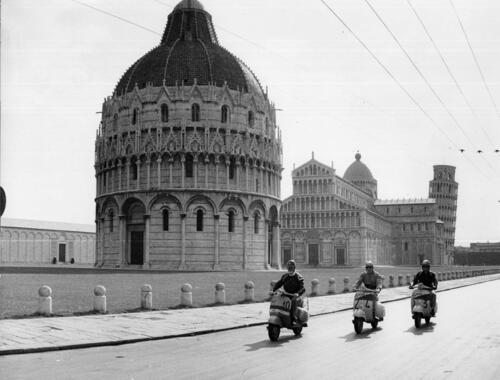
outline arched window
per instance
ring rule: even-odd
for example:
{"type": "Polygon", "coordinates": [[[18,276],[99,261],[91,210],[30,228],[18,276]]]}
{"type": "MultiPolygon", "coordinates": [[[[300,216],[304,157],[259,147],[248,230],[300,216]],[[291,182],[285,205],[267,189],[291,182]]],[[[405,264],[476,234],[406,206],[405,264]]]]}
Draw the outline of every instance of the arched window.
{"type": "Polygon", "coordinates": [[[253,111],[249,111],[248,114],[248,125],[251,127],[253,127],[255,122],[254,118],[254,114],[253,111]]]}
{"type": "Polygon", "coordinates": [[[257,179],[255,179],[255,191],[258,192],[259,192],[260,188],[259,190],[259,180],[257,179]]]}
{"type": "Polygon", "coordinates": [[[165,209],[162,211],[163,223],[163,231],[168,231],[168,211],[169,210],[165,209]]]}
{"type": "Polygon", "coordinates": [[[228,121],[229,109],[227,105],[223,105],[221,109],[221,123],[227,123],[228,121]]]}
{"type": "Polygon", "coordinates": [[[114,214],[112,210],[110,210],[109,213],[109,231],[112,232],[114,231],[114,214]]]}
{"type": "Polygon", "coordinates": [[[118,115],[116,112],[113,117],[113,121],[112,125],[113,127],[113,131],[116,131],[118,127],[118,115]]]}
{"type": "Polygon", "coordinates": [[[235,214],[233,210],[230,210],[228,214],[228,232],[234,232],[234,216],[235,214]]]}
{"type": "Polygon", "coordinates": [[[199,209],[196,214],[196,230],[199,231],[203,231],[203,211],[200,209],[199,209]]]}
{"type": "Polygon", "coordinates": [[[162,104],[161,107],[161,122],[168,122],[169,120],[169,109],[167,104],[162,104]]]}
{"type": "Polygon", "coordinates": [[[259,222],[260,216],[258,212],[255,212],[254,215],[254,234],[258,234],[259,232],[259,222]]]}
{"type": "Polygon", "coordinates": [[[194,122],[196,122],[200,121],[200,106],[196,103],[192,104],[192,106],[191,110],[192,116],[191,114],[193,123],[194,122]]]}
{"type": "Polygon", "coordinates": [[[136,125],[138,123],[139,113],[139,109],[137,108],[136,107],[133,111],[132,120],[132,125],[136,125]]]}
{"type": "Polygon", "coordinates": [[[185,157],[185,177],[188,178],[192,178],[193,176],[193,157],[191,154],[187,154],[185,157]]]}

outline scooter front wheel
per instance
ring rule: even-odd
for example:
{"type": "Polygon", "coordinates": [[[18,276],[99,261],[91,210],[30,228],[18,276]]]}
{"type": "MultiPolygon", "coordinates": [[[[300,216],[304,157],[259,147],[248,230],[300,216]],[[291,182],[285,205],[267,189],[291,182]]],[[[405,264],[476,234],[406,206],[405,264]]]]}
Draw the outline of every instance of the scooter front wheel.
{"type": "Polygon", "coordinates": [[[280,333],[280,326],[272,324],[269,324],[268,327],[268,335],[270,340],[273,341],[277,341],[279,337],[280,333]]]}
{"type": "Polygon", "coordinates": [[[295,327],[292,329],[295,335],[297,336],[301,334],[302,330],[302,326],[298,327],[295,327]]]}
{"type": "Polygon", "coordinates": [[[414,323],[416,328],[420,328],[421,327],[421,323],[422,315],[421,313],[416,313],[413,315],[414,321],[414,323]]]}
{"type": "Polygon", "coordinates": [[[378,320],[375,320],[371,322],[372,329],[376,329],[378,325],[378,320]]]}
{"type": "Polygon", "coordinates": [[[427,326],[428,324],[429,326],[430,322],[431,317],[425,317],[425,322],[427,326]]]}
{"type": "Polygon", "coordinates": [[[354,329],[357,335],[362,333],[364,320],[362,318],[358,317],[354,317],[353,323],[354,325],[354,329]]]}

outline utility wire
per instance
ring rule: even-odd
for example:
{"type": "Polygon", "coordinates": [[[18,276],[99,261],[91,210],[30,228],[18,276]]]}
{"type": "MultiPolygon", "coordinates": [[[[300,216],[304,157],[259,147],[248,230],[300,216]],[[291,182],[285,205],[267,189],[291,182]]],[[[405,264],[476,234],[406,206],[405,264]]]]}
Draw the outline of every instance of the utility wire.
{"type": "Polygon", "coordinates": [[[77,0],[70,0],[73,1],[73,2],[89,8],[101,13],[105,14],[109,16],[117,19],[149,32],[154,34],[157,35],[161,36],[161,33],[134,22],[121,17],[114,14],[88,4],[77,0]]]}
{"type": "Polygon", "coordinates": [[[469,109],[476,119],[487,140],[490,144],[494,150],[494,146],[491,139],[486,130],[480,121],[478,116],[474,110],[472,106],[465,95],[465,94],[452,72],[443,55],[431,35],[422,19],[413,5],[412,6],[411,0],[406,0],[409,6],[412,10],[432,44],[439,56],[448,73],[452,79],[455,85],[469,109]]]}
{"type": "Polygon", "coordinates": [[[500,118],[500,114],[498,108],[487,83],[485,77],[478,60],[464,27],[464,26],[452,1],[453,0],[449,0],[449,1],[459,23],[462,31],[465,38],[470,51],[473,57],[476,66],[480,74],[484,86],[495,109],[496,116],[500,118]]]}
{"type": "MultiPolygon", "coordinates": [[[[413,67],[422,79],[438,101],[444,109],[472,146],[476,151],[478,150],[461,125],[456,118],[451,112],[442,99],[438,94],[414,61],[405,48],[404,48],[399,40],[389,27],[384,20],[371,4],[368,0],[364,0],[365,2],[393,39],[410,62],[413,67]]],[[[487,161],[486,161],[493,171],[494,167],[487,161]]],[[[470,161],[479,170],[481,169],[472,161],[470,161]]]]}
{"type": "Polygon", "coordinates": [[[447,135],[443,129],[439,127],[435,121],[401,83],[370,49],[357,35],[346,23],[324,0],[320,0],[325,6],[337,19],[353,36],[365,49],[386,73],[398,86],[418,108],[431,122],[441,133],[455,148],[459,149],[458,145],[447,135]]]}

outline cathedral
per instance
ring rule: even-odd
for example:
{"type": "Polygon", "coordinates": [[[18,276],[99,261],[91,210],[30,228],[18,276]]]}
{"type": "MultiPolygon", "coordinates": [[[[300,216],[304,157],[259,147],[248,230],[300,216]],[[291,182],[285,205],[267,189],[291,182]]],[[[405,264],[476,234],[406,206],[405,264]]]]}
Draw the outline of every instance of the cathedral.
{"type": "Polygon", "coordinates": [[[211,16],[197,0],[182,0],[170,14],[160,44],[139,58],[122,76],[110,97],[106,98],[102,107],[102,119],[95,142],[96,210],[96,266],[107,267],[156,268],[174,270],[226,270],[261,269],[280,266],[280,228],[279,219],[282,161],[281,136],[276,124],[275,107],[249,67],[219,44],[211,16]]]}
{"type": "Polygon", "coordinates": [[[358,266],[369,260],[376,264],[397,265],[419,265],[423,259],[429,259],[434,265],[451,264],[454,244],[457,197],[458,185],[455,181],[455,168],[447,165],[434,165],[434,175],[429,185],[429,198],[404,200],[380,200],[377,195],[377,182],[369,169],[361,160],[361,155],[357,153],[354,161],[347,169],[342,177],[338,176],[335,169],[319,162],[313,156],[311,160],[292,171],[293,195],[284,200],[280,214],[282,228],[281,233],[281,258],[283,263],[292,258],[300,265],[327,267],[332,266],[358,266]]]}

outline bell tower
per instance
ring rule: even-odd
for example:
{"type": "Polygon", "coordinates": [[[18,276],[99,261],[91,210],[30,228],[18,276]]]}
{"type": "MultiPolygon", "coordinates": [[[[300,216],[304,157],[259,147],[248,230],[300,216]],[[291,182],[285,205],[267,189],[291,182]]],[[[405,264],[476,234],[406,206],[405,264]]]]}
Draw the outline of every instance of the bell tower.
{"type": "Polygon", "coordinates": [[[443,235],[445,246],[445,250],[448,257],[448,263],[451,264],[452,260],[451,256],[453,251],[455,234],[456,220],[457,200],[458,184],[455,180],[455,167],[446,165],[433,165],[434,172],[434,176],[429,185],[429,198],[435,198],[438,208],[438,217],[444,224],[443,235]]]}

